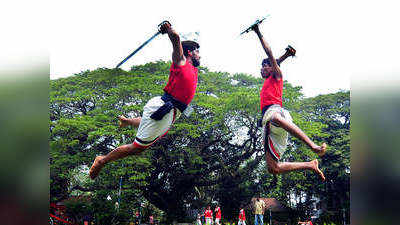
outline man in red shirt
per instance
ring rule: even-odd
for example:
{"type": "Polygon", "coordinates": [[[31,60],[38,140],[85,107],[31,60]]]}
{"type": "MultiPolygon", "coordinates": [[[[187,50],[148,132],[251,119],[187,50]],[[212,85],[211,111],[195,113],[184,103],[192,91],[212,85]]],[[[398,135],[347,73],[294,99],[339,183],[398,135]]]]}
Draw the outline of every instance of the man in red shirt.
{"type": "Polygon", "coordinates": [[[149,219],[149,223],[152,224],[154,224],[154,219],[153,215],[150,215],[149,219]]]}
{"type": "Polygon", "coordinates": [[[201,220],[201,218],[202,214],[201,216],[199,212],[197,215],[196,225],[202,225],[201,220]]]}
{"type": "Polygon", "coordinates": [[[238,225],[246,225],[245,211],[244,211],[243,207],[240,207],[239,218],[238,225]]]}
{"type": "Polygon", "coordinates": [[[139,224],[140,220],[140,218],[139,220],[140,216],[139,211],[136,211],[135,214],[135,224],[139,224]]]}
{"type": "Polygon", "coordinates": [[[216,224],[220,225],[221,215],[221,210],[219,206],[217,205],[214,211],[216,213],[215,216],[215,224],[216,224]]]}
{"type": "Polygon", "coordinates": [[[212,209],[211,211],[210,206],[208,206],[204,213],[206,222],[206,225],[211,225],[212,223],[213,216],[212,213],[212,209]]]}
{"type": "Polygon", "coordinates": [[[145,149],[149,147],[160,138],[167,133],[174,121],[183,113],[188,116],[190,109],[188,106],[195,94],[197,83],[198,72],[197,68],[200,64],[199,48],[199,44],[193,41],[181,41],[177,32],[173,30],[169,22],[164,22],[160,28],[160,32],[168,35],[173,47],[172,58],[172,64],[170,68],[170,73],[168,82],[164,89],[164,95],[155,97],[148,101],[144,108],[142,117],[132,118],[119,117],[120,127],[124,127],[130,125],[134,127],[138,127],[138,131],[134,142],[130,144],[120,146],[110,152],[106,155],[97,156],[94,161],[90,169],[89,174],[91,179],[95,179],[106,163],[113,161],[132,155],[138,155],[145,149]]]}
{"type": "Polygon", "coordinates": [[[257,35],[268,57],[267,59],[263,60],[263,63],[261,71],[262,76],[265,80],[260,95],[260,104],[263,117],[262,121],[263,131],[263,137],[264,147],[266,151],[266,160],[269,172],[275,174],[285,173],[296,170],[311,170],[318,174],[322,180],[325,180],[325,176],[319,168],[317,159],[307,162],[279,162],[279,161],[287,146],[288,132],[306,143],[309,148],[320,156],[324,155],[327,147],[324,142],[320,147],[316,144],[298,127],[292,122],[292,119],[288,111],[282,108],[282,102],[283,80],[282,73],[276,59],[275,59],[269,46],[262,35],[257,24],[252,27],[257,35]]]}

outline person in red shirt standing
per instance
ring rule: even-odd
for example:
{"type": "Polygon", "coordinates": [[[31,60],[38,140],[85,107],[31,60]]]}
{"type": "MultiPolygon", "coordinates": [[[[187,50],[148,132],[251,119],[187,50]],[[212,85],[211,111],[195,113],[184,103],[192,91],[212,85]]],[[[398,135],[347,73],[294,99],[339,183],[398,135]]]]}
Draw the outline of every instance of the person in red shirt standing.
{"type": "Polygon", "coordinates": [[[145,149],[149,147],[160,138],[167,133],[169,129],[176,119],[183,113],[187,116],[190,112],[190,107],[187,107],[194,97],[197,85],[198,71],[197,67],[200,65],[199,44],[193,41],[180,41],[180,37],[177,32],[173,30],[169,22],[164,22],[160,28],[160,32],[168,35],[173,47],[172,58],[172,64],[170,68],[170,73],[168,82],[164,89],[164,95],[155,97],[148,101],[144,108],[142,117],[132,118],[119,117],[120,127],[124,127],[130,125],[134,127],[138,127],[138,131],[135,139],[132,144],[123,145],[113,150],[106,155],[97,156],[94,161],[89,171],[90,178],[94,180],[107,162],[114,161],[132,155],[138,155],[145,149]]]}
{"type": "Polygon", "coordinates": [[[246,225],[245,211],[244,211],[243,207],[240,207],[239,216],[239,218],[238,225],[246,225]]]}
{"type": "Polygon", "coordinates": [[[216,213],[215,216],[215,224],[216,224],[220,225],[221,215],[221,210],[219,206],[217,205],[214,211],[216,213]]]}
{"type": "Polygon", "coordinates": [[[196,225],[202,225],[201,220],[201,218],[202,214],[201,216],[199,212],[197,215],[196,225]]]}
{"type": "Polygon", "coordinates": [[[206,222],[206,225],[211,225],[212,223],[213,218],[212,209],[211,211],[210,206],[208,206],[204,213],[206,222]]]}
{"type": "Polygon", "coordinates": [[[154,224],[154,219],[153,215],[150,215],[149,219],[149,223],[152,224],[154,224]]]}
{"type": "Polygon", "coordinates": [[[139,211],[136,211],[135,214],[135,224],[139,225],[138,224],[140,223],[140,216],[139,211]]]}
{"type": "Polygon", "coordinates": [[[261,72],[262,77],[265,78],[263,86],[260,95],[260,104],[262,113],[263,141],[266,154],[266,160],[269,172],[275,174],[279,174],[297,170],[311,170],[318,174],[322,180],[325,180],[325,176],[318,166],[318,161],[317,159],[307,162],[279,162],[279,161],[287,146],[288,132],[306,143],[309,148],[320,156],[324,155],[327,147],[328,146],[324,143],[320,146],[316,144],[298,127],[292,122],[292,119],[288,111],[282,108],[282,102],[283,80],[282,73],[276,59],[275,59],[269,46],[262,35],[257,24],[252,27],[252,29],[257,35],[268,57],[267,59],[263,60],[261,72]]]}

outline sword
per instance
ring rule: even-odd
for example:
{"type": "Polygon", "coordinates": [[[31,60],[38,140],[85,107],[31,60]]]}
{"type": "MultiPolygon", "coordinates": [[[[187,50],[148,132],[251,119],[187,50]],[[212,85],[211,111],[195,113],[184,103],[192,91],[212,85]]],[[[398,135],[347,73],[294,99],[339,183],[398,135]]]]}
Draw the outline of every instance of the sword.
{"type": "Polygon", "coordinates": [[[253,27],[257,25],[262,23],[268,16],[269,18],[269,15],[266,16],[260,20],[257,19],[256,21],[245,30],[239,34],[241,35],[245,33],[247,33],[253,29],[253,27]]]}
{"type": "Polygon", "coordinates": [[[134,51],[123,60],[115,67],[118,68],[130,58],[134,55],[146,45],[150,42],[156,37],[160,34],[162,33],[160,29],[161,25],[163,25],[165,23],[169,23],[168,21],[164,21],[158,25],[158,29],[159,28],[157,33],[156,33],[150,38],[146,41],[134,51]]]}

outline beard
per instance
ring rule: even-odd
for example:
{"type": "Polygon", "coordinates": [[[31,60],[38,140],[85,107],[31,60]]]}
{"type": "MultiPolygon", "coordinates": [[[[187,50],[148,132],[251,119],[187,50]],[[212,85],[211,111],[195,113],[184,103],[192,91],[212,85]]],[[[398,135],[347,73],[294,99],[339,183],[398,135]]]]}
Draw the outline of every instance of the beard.
{"type": "Polygon", "coordinates": [[[194,67],[198,67],[200,65],[200,61],[195,58],[192,58],[192,63],[194,67]]]}
{"type": "Polygon", "coordinates": [[[262,77],[264,78],[268,78],[272,73],[272,71],[270,67],[262,67],[260,72],[262,77]]]}

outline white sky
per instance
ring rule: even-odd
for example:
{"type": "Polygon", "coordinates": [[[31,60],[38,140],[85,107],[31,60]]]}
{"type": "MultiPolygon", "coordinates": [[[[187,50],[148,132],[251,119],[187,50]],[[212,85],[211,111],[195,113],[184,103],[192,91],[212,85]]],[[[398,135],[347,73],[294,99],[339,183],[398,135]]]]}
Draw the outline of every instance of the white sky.
{"type": "MultiPolygon", "coordinates": [[[[208,1],[116,1],[51,1],[50,16],[48,20],[49,25],[50,79],[69,76],[87,69],[91,70],[101,67],[113,68],[123,59],[157,31],[157,25],[164,20],[169,20],[175,30],[182,33],[200,31],[200,44],[201,64],[213,71],[225,71],[231,73],[247,73],[258,77],[261,60],[266,56],[254,32],[239,36],[240,32],[257,19],[269,14],[270,16],[261,24],[260,29],[269,43],[276,57],[280,56],[289,43],[297,50],[297,57],[289,59],[282,64],[284,78],[294,85],[303,86],[303,93],[307,96],[336,92],[341,89],[350,90],[350,76],[363,76],[370,74],[400,71],[400,66],[396,64],[400,48],[396,43],[400,38],[398,31],[397,8],[390,1],[382,0],[379,5],[371,1],[346,0],[326,1],[311,0],[295,1],[252,1],[208,1]],[[392,31],[390,35],[385,35],[386,29],[392,31]]],[[[167,35],[160,35],[123,65],[122,69],[128,70],[131,66],[158,60],[171,60],[172,47],[167,35]]]]}

